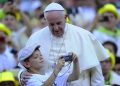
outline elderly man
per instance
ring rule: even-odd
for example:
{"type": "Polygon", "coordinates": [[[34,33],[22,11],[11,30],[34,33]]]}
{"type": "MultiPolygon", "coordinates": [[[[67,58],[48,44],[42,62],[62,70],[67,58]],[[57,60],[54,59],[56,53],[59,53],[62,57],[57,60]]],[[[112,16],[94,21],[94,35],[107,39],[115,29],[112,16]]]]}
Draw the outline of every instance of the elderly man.
{"type": "MultiPolygon", "coordinates": [[[[79,27],[66,23],[66,18],[64,10],[64,8],[60,5],[56,3],[51,3],[46,7],[44,11],[45,19],[47,20],[48,26],[37,32],[32,35],[29,39],[26,46],[39,43],[41,46],[41,52],[44,56],[47,61],[46,67],[46,71],[52,71],[56,65],[56,63],[58,59],[57,57],[61,55],[65,55],[69,53],[69,52],[73,52],[77,54],[79,58],[80,68],[80,79],[76,81],[69,83],[69,86],[104,86],[104,80],[102,74],[101,67],[99,61],[106,59],[108,57],[103,47],[94,37],[91,33],[79,27]]],[[[67,72],[67,73],[71,73],[72,69],[72,67],[69,68],[69,63],[68,65],[66,61],[66,64],[59,75],[61,76],[62,75],[67,72]]],[[[26,77],[22,76],[26,74],[24,72],[21,76],[21,78],[25,78],[26,77]]]]}

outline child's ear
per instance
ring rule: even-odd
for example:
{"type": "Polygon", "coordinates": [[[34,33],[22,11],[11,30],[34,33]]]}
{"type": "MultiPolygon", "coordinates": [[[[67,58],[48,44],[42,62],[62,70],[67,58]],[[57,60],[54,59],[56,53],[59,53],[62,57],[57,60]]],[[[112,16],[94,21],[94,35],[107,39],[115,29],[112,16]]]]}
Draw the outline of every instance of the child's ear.
{"type": "Polygon", "coordinates": [[[30,64],[27,60],[26,62],[23,62],[24,66],[27,68],[31,67],[30,66],[30,64]]]}

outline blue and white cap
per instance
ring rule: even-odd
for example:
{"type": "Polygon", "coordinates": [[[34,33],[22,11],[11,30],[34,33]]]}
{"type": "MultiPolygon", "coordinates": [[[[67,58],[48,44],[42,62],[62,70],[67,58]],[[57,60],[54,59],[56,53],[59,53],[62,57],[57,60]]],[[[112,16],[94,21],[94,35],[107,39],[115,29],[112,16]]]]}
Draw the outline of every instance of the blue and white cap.
{"type": "Polygon", "coordinates": [[[28,57],[32,55],[32,54],[35,50],[35,49],[40,47],[40,45],[38,45],[34,44],[36,45],[27,46],[20,50],[18,54],[18,58],[20,62],[23,61],[28,58],[28,57]]]}
{"type": "Polygon", "coordinates": [[[64,11],[64,8],[59,4],[54,2],[50,4],[45,8],[44,12],[55,11],[64,11]]]}

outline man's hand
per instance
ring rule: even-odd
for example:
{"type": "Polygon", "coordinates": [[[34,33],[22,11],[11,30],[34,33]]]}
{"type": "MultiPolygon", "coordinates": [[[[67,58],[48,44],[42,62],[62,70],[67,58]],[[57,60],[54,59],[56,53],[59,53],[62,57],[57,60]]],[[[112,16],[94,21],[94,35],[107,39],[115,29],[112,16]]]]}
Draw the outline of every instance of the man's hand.
{"type": "Polygon", "coordinates": [[[21,72],[20,81],[23,86],[26,85],[26,84],[32,75],[32,74],[26,71],[24,71],[22,73],[21,72]]]}

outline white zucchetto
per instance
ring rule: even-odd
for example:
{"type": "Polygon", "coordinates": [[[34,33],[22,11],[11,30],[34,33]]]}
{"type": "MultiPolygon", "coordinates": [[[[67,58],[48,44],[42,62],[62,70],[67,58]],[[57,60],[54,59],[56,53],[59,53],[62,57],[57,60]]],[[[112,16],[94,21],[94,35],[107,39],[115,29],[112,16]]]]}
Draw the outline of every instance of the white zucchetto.
{"type": "Polygon", "coordinates": [[[64,8],[59,4],[54,2],[50,4],[45,8],[44,12],[53,11],[64,11],[64,8]]]}

